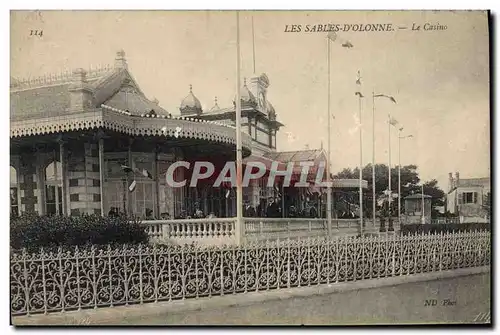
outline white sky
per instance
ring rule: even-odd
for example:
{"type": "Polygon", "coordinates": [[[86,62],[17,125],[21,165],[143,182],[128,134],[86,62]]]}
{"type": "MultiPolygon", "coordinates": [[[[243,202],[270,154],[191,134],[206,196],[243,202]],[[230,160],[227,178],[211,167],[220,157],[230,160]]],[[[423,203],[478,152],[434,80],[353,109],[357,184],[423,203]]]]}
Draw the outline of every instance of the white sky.
{"type": "MultiPolygon", "coordinates": [[[[327,85],[326,37],[324,33],[284,33],[286,24],[350,23],[389,23],[408,26],[409,30],[388,32],[346,32],[339,35],[354,45],[349,51],[338,44],[332,45],[331,65],[332,81],[331,110],[336,118],[332,124],[332,163],[334,172],[359,165],[359,135],[348,133],[354,125],[354,115],[358,110],[357,99],[354,95],[356,72],[361,69],[364,95],[370,97],[372,89],[396,97],[397,106],[383,99],[376,102],[376,163],[388,163],[387,112],[391,112],[414,138],[403,141],[401,164],[417,164],[423,180],[438,179],[442,188],[446,189],[448,172],[459,171],[462,178],[488,176],[490,163],[489,108],[489,44],[487,16],[482,12],[319,12],[288,11],[284,12],[247,12],[240,15],[242,64],[242,76],[252,76],[252,46],[251,17],[254,16],[257,73],[265,72],[270,77],[269,98],[276,110],[280,121],[285,124],[278,137],[278,150],[298,150],[308,144],[310,148],[319,148],[322,141],[326,149],[327,85]],[[412,23],[422,24],[427,22],[448,26],[446,31],[411,32],[412,23]],[[288,142],[286,132],[292,132],[297,139],[293,142],[288,142]]],[[[176,114],[181,101],[188,93],[190,84],[206,110],[211,107],[216,95],[221,107],[231,106],[235,91],[235,14],[231,12],[150,12],[42,12],[41,16],[19,11],[11,15],[11,75],[18,77],[35,76],[102,64],[112,64],[117,50],[124,49],[132,74],[148,97],[156,97],[169,112],[176,114]],[[35,38],[28,36],[31,29],[44,29],[43,38],[35,38]]],[[[364,164],[372,161],[372,98],[366,98],[363,107],[364,136],[363,157],[364,164]]],[[[392,163],[397,164],[397,135],[392,132],[392,163]]]]}

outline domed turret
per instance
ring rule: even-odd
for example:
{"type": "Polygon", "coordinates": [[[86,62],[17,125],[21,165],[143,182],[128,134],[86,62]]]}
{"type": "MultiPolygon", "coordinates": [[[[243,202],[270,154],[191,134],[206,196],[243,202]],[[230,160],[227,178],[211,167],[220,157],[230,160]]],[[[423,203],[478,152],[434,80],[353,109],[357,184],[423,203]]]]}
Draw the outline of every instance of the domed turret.
{"type": "Polygon", "coordinates": [[[202,107],[200,102],[198,98],[196,98],[192,91],[192,85],[190,85],[190,91],[188,95],[182,100],[180,108],[181,114],[181,115],[190,114],[196,114],[198,115],[202,113],[202,107]]]}
{"type": "MultiPolygon", "coordinates": [[[[248,88],[246,84],[246,79],[244,79],[244,84],[240,91],[240,95],[241,103],[242,108],[247,107],[256,107],[257,105],[257,101],[255,97],[248,88]]],[[[233,99],[233,104],[236,105],[236,96],[234,100],[233,99]]]]}
{"type": "Polygon", "coordinates": [[[213,112],[220,110],[220,108],[218,104],[217,97],[215,97],[214,102],[214,106],[208,111],[213,112]]]}

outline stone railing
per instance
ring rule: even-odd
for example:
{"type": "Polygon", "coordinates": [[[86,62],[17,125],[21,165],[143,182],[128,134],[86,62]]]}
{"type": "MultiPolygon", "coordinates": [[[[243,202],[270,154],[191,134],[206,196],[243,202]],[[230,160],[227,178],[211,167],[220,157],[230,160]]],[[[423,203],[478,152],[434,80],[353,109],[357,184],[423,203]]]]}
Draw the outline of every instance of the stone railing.
{"type": "MultiPolygon", "coordinates": [[[[144,221],[145,228],[152,241],[160,243],[187,244],[194,243],[202,245],[239,244],[235,237],[236,218],[215,218],[211,219],[158,220],[144,221]]],[[[323,237],[328,235],[328,225],[326,219],[318,218],[243,218],[244,225],[241,243],[247,243],[257,241],[284,239],[297,239],[309,237],[323,237]]],[[[360,234],[360,224],[359,219],[332,219],[331,236],[356,236],[360,234]]],[[[379,219],[374,226],[372,220],[365,220],[362,234],[378,234],[380,229],[380,223],[379,219]]],[[[394,231],[398,232],[400,228],[396,218],[394,221],[394,231]]],[[[388,227],[386,222],[385,228],[386,232],[388,227]]]]}
{"type": "Polygon", "coordinates": [[[236,244],[235,233],[235,228],[236,218],[214,218],[212,219],[194,219],[172,220],[160,220],[144,221],[145,228],[152,241],[167,244],[181,245],[194,243],[198,245],[213,245],[236,244]]]}
{"type": "MultiPolygon", "coordinates": [[[[327,236],[328,232],[328,226],[327,219],[321,218],[244,218],[245,226],[245,240],[252,241],[256,240],[285,239],[290,238],[295,239],[305,237],[327,236]]],[[[359,219],[332,219],[332,235],[356,235],[360,232],[359,225],[359,219]]]]}

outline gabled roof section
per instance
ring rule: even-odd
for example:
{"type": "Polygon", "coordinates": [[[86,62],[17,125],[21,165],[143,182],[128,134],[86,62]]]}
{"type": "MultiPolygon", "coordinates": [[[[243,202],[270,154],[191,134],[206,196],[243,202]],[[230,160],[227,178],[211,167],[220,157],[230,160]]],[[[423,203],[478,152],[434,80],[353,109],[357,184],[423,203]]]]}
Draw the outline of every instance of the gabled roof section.
{"type": "Polygon", "coordinates": [[[317,161],[322,159],[326,159],[323,149],[314,149],[312,150],[291,151],[285,152],[272,152],[265,154],[266,157],[274,160],[286,163],[291,162],[317,161]]]}
{"type": "Polygon", "coordinates": [[[107,77],[100,80],[95,87],[95,94],[94,92],[96,106],[100,106],[101,104],[122,110],[127,110],[133,115],[142,115],[148,113],[153,110],[158,114],[168,114],[168,112],[156,103],[146,98],[144,94],[139,87],[127,69],[119,69],[107,77]]]}

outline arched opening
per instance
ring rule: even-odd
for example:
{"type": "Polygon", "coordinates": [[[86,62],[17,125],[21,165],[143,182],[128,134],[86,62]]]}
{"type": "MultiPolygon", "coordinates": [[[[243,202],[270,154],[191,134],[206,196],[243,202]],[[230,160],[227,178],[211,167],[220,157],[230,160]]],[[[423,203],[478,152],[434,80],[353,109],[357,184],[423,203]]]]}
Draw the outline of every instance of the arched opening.
{"type": "Polygon", "coordinates": [[[62,202],[62,164],[57,161],[53,161],[46,167],[45,172],[45,209],[47,215],[59,215],[63,213],[62,202]]]}
{"type": "Polygon", "coordinates": [[[19,189],[17,171],[13,166],[10,166],[10,208],[11,216],[17,216],[20,214],[19,201],[19,189]]]}

